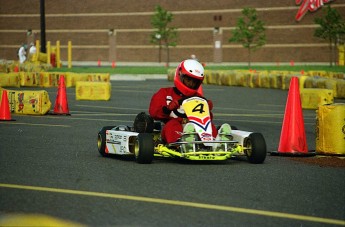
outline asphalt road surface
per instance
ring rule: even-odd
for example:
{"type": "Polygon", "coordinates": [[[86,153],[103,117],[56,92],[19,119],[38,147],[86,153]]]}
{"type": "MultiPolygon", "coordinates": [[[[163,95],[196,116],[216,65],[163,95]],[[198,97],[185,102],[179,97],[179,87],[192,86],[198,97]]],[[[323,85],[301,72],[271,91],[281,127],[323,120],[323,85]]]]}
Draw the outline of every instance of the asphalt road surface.
{"type": "MultiPolygon", "coordinates": [[[[171,86],[172,82],[164,80],[148,80],[144,81],[112,81],[111,101],[75,101],[75,88],[67,88],[68,103],[71,116],[61,116],[47,115],[41,116],[11,115],[16,121],[0,122],[0,226],[15,215],[27,215],[13,220],[18,225],[25,225],[31,221],[41,226],[60,221],[68,221],[88,226],[334,226],[345,225],[345,168],[323,166],[310,164],[286,157],[268,155],[263,164],[250,164],[244,159],[236,160],[232,159],[221,163],[208,163],[177,161],[166,159],[155,159],[151,165],[136,164],[132,158],[105,158],[100,156],[97,150],[97,133],[102,126],[124,124],[131,126],[137,113],[147,111],[151,96],[161,87],[171,86]]],[[[214,120],[217,125],[227,122],[242,130],[260,132],[265,136],[268,152],[277,150],[279,142],[288,91],[275,89],[228,87],[212,85],[204,85],[204,92],[206,97],[214,101],[214,120]]],[[[303,110],[308,149],[315,150],[315,110],[303,110]]],[[[49,93],[53,108],[58,88],[45,88],[49,93]]],[[[302,157],[299,159],[309,159],[317,157],[302,157]]]]}

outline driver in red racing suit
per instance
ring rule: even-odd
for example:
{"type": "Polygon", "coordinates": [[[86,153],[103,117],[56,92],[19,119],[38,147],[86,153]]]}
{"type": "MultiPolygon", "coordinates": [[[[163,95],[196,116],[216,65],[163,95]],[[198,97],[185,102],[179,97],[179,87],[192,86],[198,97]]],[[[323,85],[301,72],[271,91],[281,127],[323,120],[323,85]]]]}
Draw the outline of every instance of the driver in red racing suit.
{"type": "MultiPolygon", "coordinates": [[[[180,115],[185,112],[181,112],[180,106],[182,102],[186,97],[197,96],[203,97],[201,85],[204,78],[204,68],[198,61],[189,59],[181,62],[177,67],[174,78],[174,87],[170,87],[162,88],[152,96],[149,109],[150,116],[155,120],[161,121],[165,124],[162,130],[162,138],[165,142],[170,143],[176,142],[180,139],[184,124],[187,120],[180,115]]],[[[217,136],[217,130],[214,124],[212,123],[213,138],[217,136]]],[[[210,112],[212,111],[213,105],[211,100],[207,100],[210,112]]],[[[212,119],[212,113],[210,113],[211,117],[212,119]]]]}

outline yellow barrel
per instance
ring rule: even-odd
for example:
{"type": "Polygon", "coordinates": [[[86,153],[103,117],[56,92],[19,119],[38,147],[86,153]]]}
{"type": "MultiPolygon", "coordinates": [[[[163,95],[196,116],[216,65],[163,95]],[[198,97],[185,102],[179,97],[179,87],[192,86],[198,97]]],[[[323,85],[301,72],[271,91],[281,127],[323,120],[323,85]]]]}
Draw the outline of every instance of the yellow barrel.
{"type": "Polygon", "coordinates": [[[332,154],[345,155],[345,103],[338,103],[336,104],[319,106],[317,113],[316,136],[316,152],[324,154],[332,154]]]}

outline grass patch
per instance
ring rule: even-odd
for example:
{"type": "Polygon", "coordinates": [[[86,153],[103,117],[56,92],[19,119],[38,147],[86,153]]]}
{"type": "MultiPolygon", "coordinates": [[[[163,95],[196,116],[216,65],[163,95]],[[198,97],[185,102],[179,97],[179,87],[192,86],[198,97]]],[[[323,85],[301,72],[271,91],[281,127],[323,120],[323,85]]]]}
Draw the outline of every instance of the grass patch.
{"type": "Polygon", "coordinates": [[[48,71],[61,72],[65,72],[86,73],[101,73],[120,74],[167,74],[167,68],[163,66],[118,66],[114,68],[107,66],[98,67],[96,66],[92,67],[86,66],[75,66],[70,69],[66,67],[63,67],[59,69],[58,68],[54,68],[48,71]]]}
{"type": "MultiPolygon", "coordinates": [[[[118,66],[114,68],[107,66],[98,67],[96,66],[92,67],[88,66],[75,66],[70,69],[66,67],[59,68],[54,68],[48,71],[57,72],[64,72],[87,73],[99,73],[122,74],[167,74],[168,67],[160,66],[118,66]]],[[[318,71],[341,72],[345,72],[345,66],[337,66],[329,67],[331,66],[311,65],[301,65],[291,66],[287,65],[277,66],[270,66],[254,65],[250,68],[247,66],[207,66],[206,64],[205,70],[246,70],[251,69],[259,71],[275,71],[273,70],[282,71],[298,71],[298,72],[302,70],[307,71],[318,71]]],[[[171,67],[168,69],[175,69],[175,67],[171,67]]]]}

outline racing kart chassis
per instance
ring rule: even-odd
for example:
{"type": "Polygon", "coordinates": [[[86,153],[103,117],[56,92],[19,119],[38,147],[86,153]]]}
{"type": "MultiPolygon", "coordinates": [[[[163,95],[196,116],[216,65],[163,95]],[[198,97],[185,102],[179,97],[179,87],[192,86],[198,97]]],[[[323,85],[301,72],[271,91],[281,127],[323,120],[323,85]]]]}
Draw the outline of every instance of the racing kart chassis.
{"type": "Polygon", "coordinates": [[[263,163],[266,157],[266,144],[263,136],[259,133],[248,132],[239,130],[232,130],[231,136],[234,140],[224,141],[219,141],[215,140],[206,142],[208,143],[222,145],[220,146],[204,146],[204,141],[178,142],[167,144],[160,141],[160,131],[156,130],[152,133],[142,133],[134,132],[129,126],[106,126],[101,129],[98,134],[98,151],[103,156],[107,156],[111,154],[118,155],[134,155],[136,162],[146,164],[151,163],[155,157],[174,158],[178,158],[196,161],[223,161],[238,156],[245,156],[250,163],[263,163]],[[182,147],[187,144],[193,148],[187,151],[182,147]]]}
{"type": "Polygon", "coordinates": [[[177,132],[181,134],[180,141],[168,144],[163,142],[161,138],[160,123],[154,124],[152,119],[152,124],[160,127],[153,128],[149,132],[144,130],[145,133],[130,128],[130,127],[122,125],[115,127],[109,126],[102,128],[98,135],[98,149],[101,155],[105,156],[109,154],[128,155],[134,155],[138,163],[151,163],[155,155],[157,157],[180,158],[189,160],[210,161],[219,161],[228,159],[234,156],[247,156],[249,163],[263,163],[266,157],[266,144],[262,134],[243,131],[239,130],[235,127],[231,127],[227,124],[222,125],[219,130],[216,138],[213,138],[213,133],[211,116],[207,100],[204,97],[195,96],[187,97],[182,102],[180,108],[175,113],[180,115],[179,117],[189,120],[184,125],[183,132],[177,132]]]}

